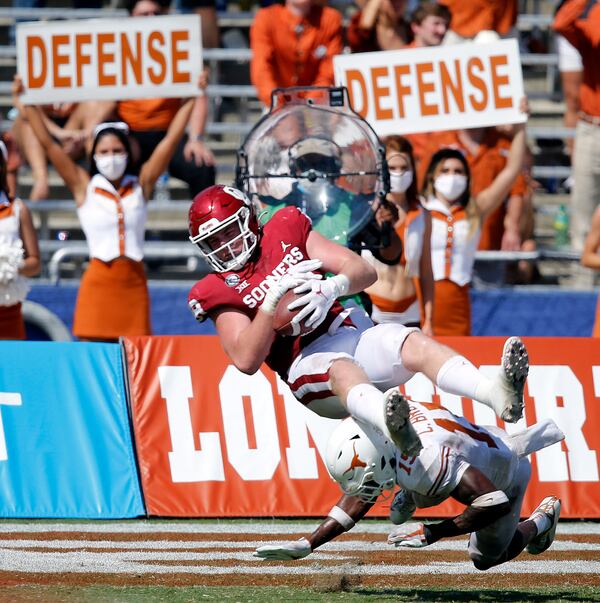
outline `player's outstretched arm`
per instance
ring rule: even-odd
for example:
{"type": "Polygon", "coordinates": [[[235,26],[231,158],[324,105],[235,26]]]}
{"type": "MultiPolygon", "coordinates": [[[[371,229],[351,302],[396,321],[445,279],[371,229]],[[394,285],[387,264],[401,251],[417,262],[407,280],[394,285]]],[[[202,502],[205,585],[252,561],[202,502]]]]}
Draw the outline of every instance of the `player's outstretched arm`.
{"type": "Polygon", "coordinates": [[[412,523],[402,525],[392,531],[388,537],[388,543],[393,544],[398,547],[406,547],[419,548],[432,544],[441,539],[475,532],[487,526],[508,513],[511,509],[509,501],[505,493],[497,489],[493,483],[479,470],[471,465],[463,475],[458,485],[451,494],[453,498],[468,506],[462,514],[435,524],[412,523]]]}
{"type": "Polygon", "coordinates": [[[374,504],[366,503],[357,497],[344,495],[331,510],[329,514],[311,535],[292,542],[270,545],[265,545],[257,548],[254,556],[270,560],[293,560],[303,558],[312,553],[315,549],[352,528],[368,511],[374,504]]]}

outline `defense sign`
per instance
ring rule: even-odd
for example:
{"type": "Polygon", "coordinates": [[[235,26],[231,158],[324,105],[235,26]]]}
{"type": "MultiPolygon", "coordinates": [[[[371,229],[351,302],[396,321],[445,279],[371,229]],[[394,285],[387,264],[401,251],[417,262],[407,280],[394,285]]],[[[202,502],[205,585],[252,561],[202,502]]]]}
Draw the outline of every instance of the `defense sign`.
{"type": "Polygon", "coordinates": [[[523,122],[527,117],[519,111],[519,102],[524,93],[518,46],[516,40],[506,40],[488,44],[466,43],[448,46],[334,56],[335,84],[347,86],[353,109],[369,122],[380,136],[488,126],[523,122]]]}
{"type": "Polygon", "coordinates": [[[37,104],[68,101],[197,96],[197,80],[202,67],[202,52],[199,15],[149,17],[25,23],[17,25],[17,66],[26,90],[22,98],[24,104],[37,104]]]}

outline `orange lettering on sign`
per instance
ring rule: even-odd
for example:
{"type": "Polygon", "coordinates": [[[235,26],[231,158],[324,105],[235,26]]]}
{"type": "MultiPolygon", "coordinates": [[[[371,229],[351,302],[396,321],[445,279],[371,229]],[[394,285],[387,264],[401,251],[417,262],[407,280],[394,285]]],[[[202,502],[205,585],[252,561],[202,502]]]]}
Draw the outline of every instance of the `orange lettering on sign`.
{"type": "Polygon", "coordinates": [[[166,74],[166,61],[160,45],[164,46],[165,42],[164,36],[161,32],[153,31],[148,38],[148,53],[152,59],[160,68],[158,72],[149,67],[147,70],[148,75],[152,83],[157,85],[164,82],[166,74]]]}
{"type": "Polygon", "coordinates": [[[116,76],[113,74],[106,74],[105,67],[109,64],[115,64],[115,52],[108,52],[104,49],[106,44],[114,44],[115,40],[115,33],[100,33],[97,37],[98,61],[98,86],[112,86],[116,85],[116,76]]]}
{"type": "Polygon", "coordinates": [[[80,88],[83,84],[83,65],[91,65],[91,54],[84,54],[82,50],[82,46],[91,44],[92,39],[91,34],[76,34],[75,37],[76,61],[76,85],[80,88]]]}
{"type": "Polygon", "coordinates": [[[47,57],[44,42],[40,36],[28,36],[26,41],[27,49],[27,87],[31,89],[43,87],[47,74],[47,57]],[[41,61],[39,76],[33,73],[33,65],[34,61],[33,57],[35,49],[39,50],[41,61]]]}
{"type": "Polygon", "coordinates": [[[172,62],[171,60],[173,75],[172,74],[173,83],[190,83],[190,75],[189,71],[180,71],[178,62],[188,60],[189,54],[187,50],[178,50],[178,43],[181,41],[185,41],[189,40],[189,31],[171,31],[171,48],[172,62]]]}
{"type": "Polygon", "coordinates": [[[484,80],[475,73],[475,67],[480,73],[484,71],[484,67],[482,61],[477,57],[472,57],[467,64],[467,73],[470,84],[475,88],[481,92],[481,100],[478,100],[474,94],[469,94],[469,100],[472,106],[475,111],[484,111],[488,103],[488,92],[484,80]]]}
{"type": "Polygon", "coordinates": [[[142,84],[142,60],[141,37],[141,32],[135,32],[135,41],[136,49],[134,54],[129,43],[129,39],[126,33],[122,31],[121,36],[121,65],[122,81],[123,85],[128,85],[128,65],[132,69],[136,84],[142,84]]]}
{"type": "Polygon", "coordinates": [[[425,74],[433,72],[433,63],[430,62],[416,64],[416,68],[417,80],[419,92],[419,100],[421,113],[423,116],[438,115],[440,110],[436,104],[427,104],[425,101],[425,97],[427,93],[435,92],[435,86],[433,82],[426,82],[422,79],[425,74]]]}
{"type": "Polygon", "coordinates": [[[354,111],[365,119],[368,112],[368,100],[366,83],[363,74],[358,70],[348,70],[346,73],[346,83],[349,95],[350,104],[354,111]],[[362,107],[358,109],[354,101],[353,86],[354,81],[360,86],[363,102],[362,107]]]}
{"type": "Polygon", "coordinates": [[[465,105],[464,101],[462,83],[462,78],[460,68],[460,61],[456,58],[454,62],[455,79],[453,80],[446,65],[443,61],[439,63],[440,69],[440,73],[444,111],[446,113],[450,113],[449,102],[449,89],[459,111],[464,112],[465,105]]]}
{"type": "Polygon", "coordinates": [[[499,109],[510,108],[513,106],[512,97],[501,97],[499,90],[500,86],[507,85],[509,84],[509,78],[507,74],[499,75],[497,71],[498,67],[507,65],[508,60],[506,55],[496,55],[490,57],[491,75],[495,107],[499,109]]]}
{"type": "Polygon", "coordinates": [[[388,67],[375,67],[371,69],[371,77],[373,90],[373,94],[375,115],[377,120],[392,119],[393,114],[391,109],[383,109],[380,104],[381,98],[384,97],[389,97],[390,91],[389,87],[379,86],[378,82],[379,78],[388,76],[388,67]]]}
{"type": "Polygon", "coordinates": [[[62,65],[68,65],[70,58],[68,54],[60,54],[59,48],[69,43],[69,35],[54,35],[52,38],[52,50],[53,72],[53,85],[57,88],[66,88],[71,86],[71,78],[67,76],[59,76],[59,67],[62,65]]]}
{"type": "Polygon", "coordinates": [[[401,79],[403,75],[408,75],[410,72],[410,65],[396,65],[394,68],[394,73],[397,96],[398,108],[398,114],[400,118],[405,118],[404,101],[404,96],[410,94],[411,90],[410,86],[403,85],[401,79]]]}

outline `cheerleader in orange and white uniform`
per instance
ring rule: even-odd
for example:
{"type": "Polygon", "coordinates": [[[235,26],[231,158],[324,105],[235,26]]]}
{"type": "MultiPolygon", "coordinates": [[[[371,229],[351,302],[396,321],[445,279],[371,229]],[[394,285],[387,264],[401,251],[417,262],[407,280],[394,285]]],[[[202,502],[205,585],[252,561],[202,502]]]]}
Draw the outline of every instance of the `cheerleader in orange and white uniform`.
{"type": "MultiPolygon", "coordinates": [[[[488,187],[472,198],[470,192],[470,173],[468,164],[461,152],[454,149],[442,149],[434,154],[427,169],[424,185],[425,207],[430,211],[432,220],[431,253],[434,281],[434,334],[439,335],[471,335],[471,314],[469,288],[483,220],[502,203],[522,168],[526,150],[525,123],[514,126],[514,135],[505,167],[488,187]]],[[[524,98],[520,106],[523,112],[527,112],[527,102],[524,98]]]]}
{"type": "Polygon", "coordinates": [[[37,275],[40,270],[39,248],[36,234],[28,208],[21,200],[12,198],[9,193],[7,182],[7,167],[8,153],[5,145],[0,140],[0,339],[15,339],[22,340],[26,338],[25,328],[22,312],[22,304],[29,289],[26,278],[37,275]]]}
{"type": "MultiPolygon", "coordinates": [[[[59,173],[74,196],[80,221],[88,243],[91,259],[80,286],[75,311],[73,331],[80,340],[113,341],[124,335],[146,335],[151,333],[149,302],[146,274],[142,260],[147,201],[159,176],[166,170],[188,123],[193,103],[191,98],[182,105],[172,121],[165,136],[157,146],[149,159],[141,166],[139,177],[132,175],[128,127],[122,122],[102,123],[95,128],[89,172],[78,166],[51,137],[44,123],[40,108],[33,106],[22,107],[33,131],[59,173]]],[[[20,78],[15,76],[13,91],[16,105],[23,88],[20,78]]],[[[200,87],[206,86],[206,73],[200,80],[200,87]]]]}
{"type": "Polygon", "coordinates": [[[366,290],[372,302],[371,318],[377,323],[397,322],[410,326],[420,326],[425,334],[432,336],[433,282],[430,254],[431,221],[427,211],[422,207],[417,194],[414,159],[410,142],[401,136],[390,136],[383,140],[386,148],[386,157],[390,174],[390,190],[385,203],[378,208],[375,218],[380,226],[387,221],[392,222],[393,229],[390,235],[390,245],[375,253],[364,249],[361,255],[376,268],[378,280],[366,290]]]}

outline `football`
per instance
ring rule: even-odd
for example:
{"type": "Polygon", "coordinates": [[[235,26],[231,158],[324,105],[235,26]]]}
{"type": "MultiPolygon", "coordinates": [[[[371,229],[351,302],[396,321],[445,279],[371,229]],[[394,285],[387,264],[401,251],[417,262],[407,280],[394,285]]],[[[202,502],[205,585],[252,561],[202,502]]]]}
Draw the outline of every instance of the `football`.
{"type": "Polygon", "coordinates": [[[291,311],[287,309],[288,305],[305,294],[304,293],[298,294],[294,293],[293,290],[288,290],[282,297],[278,303],[273,318],[273,326],[278,335],[285,336],[294,336],[303,335],[312,331],[312,328],[308,328],[304,325],[304,321],[297,325],[293,325],[291,321],[303,307],[291,311]]]}

